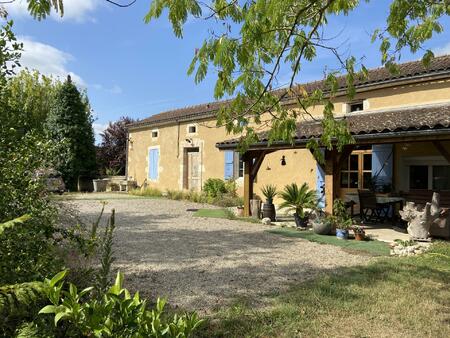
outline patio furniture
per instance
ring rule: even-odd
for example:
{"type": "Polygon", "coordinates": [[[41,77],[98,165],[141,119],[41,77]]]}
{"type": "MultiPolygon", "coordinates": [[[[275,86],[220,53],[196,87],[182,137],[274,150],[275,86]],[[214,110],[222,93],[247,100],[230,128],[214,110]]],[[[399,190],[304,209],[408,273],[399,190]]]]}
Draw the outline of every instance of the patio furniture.
{"type": "Polygon", "coordinates": [[[390,202],[378,202],[377,197],[374,193],[368,190],[358,190],[358,194],[360,207],[360,214],[361,220],[366,222],[373,221],[383,222],[388,216],[391,204],[390,202]]]}
{"type": "Polygon", "coordinates": [[[404,204],[405,200],[403,197],[395,196],[376,196],[377,202],[383,204],[389,204],[388,215],[389,217],[389,212],[391,212],[390,218],[393,226],[396,225],[396,222],[399,217],[398,212],[399,211],[403,209],[404,204]]]}

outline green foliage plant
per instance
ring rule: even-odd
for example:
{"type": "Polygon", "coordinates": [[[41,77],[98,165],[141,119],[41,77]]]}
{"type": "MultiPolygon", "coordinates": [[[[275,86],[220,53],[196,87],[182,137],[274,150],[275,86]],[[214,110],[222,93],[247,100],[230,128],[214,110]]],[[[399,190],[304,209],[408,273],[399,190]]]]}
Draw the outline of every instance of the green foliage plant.
{"type": "Polygon", "coordinates": [[[281,191],[279,195],[284,201],[280,204],[280,208],[285,208],[290,211],[294,211],[300,218],[305,218],[306,214],[304,209],[315,209],[317,206],[317,199],[315,190],[310,189],[307,183],[303,183],[299,188],[296,183],[292,183],[285,186],[283,191],[281,191]]]}
{"type": "Polygon", "coordinates": [[[110,167],[105,169],[105,174],[108,176],[116,176],[120,174],[120,169],[118,168],[110,167]]]}
{"type": "Polygon", "coordinates": [[[346,206],[344,201],[338,198],[334,200],[333,207],[333,215],[330,215],[330,219],[336,228],[346,230],[346,229],[350,229],[352,226],[352,220],[349,214],[348,214],[346,206]]]}
{"type": "Polygon", "coordinates": [[[67,291],[64,286],[64,277],[68,271],[62,271],[51,279],[45,279],[48,292],[48,298],[51,304],[44,307],[40,310],[40,314],[45,315],[52,314],[54,318],[54,325],[58,326],[63,322],[70,325],[73,336],[118,337],[191,337],[203,322],[196,313],[170,316],[165,313],[165,301],[158,298],[154,308],[149,309],[146,300],[142,300],[137,292],[133,297],[123,286],[123,274],[118,271],[115,283],[100,297],[94,297],[92,292],[95,288],[91,287],[78,291],[75,285],[69,283],[67,291]]]}
{"type": "Polygon", "coordinates": [[[275,185],[269,184],[268,185],[264,185],[261,189],[261,193],[263,194],[267,201],[267,203],[271,204],[272,203],[274,198],[278,195],[277,188],[275,185]]]}
{"type": "Polygon", "coordinates": [[[205,181],[203,188],[203,191],[209,196],[215,198],[227,192],[226,182],[224,180],[217,178],[210,178],[205,181]]]}
{"type": "Polygon", "coordinates": [[[112,209],[107,225],[105,229],[101,245],[100,256],[101,256],[100,261],[101,265],[100,270],[97,275],[97,282],[96,289],[99,294],[106,291],[110,285],[110,281],[111,267],[115,259],[114,257],[113,246],[114,233],[116,225],[115,224],[115,209],[112,209]]]}

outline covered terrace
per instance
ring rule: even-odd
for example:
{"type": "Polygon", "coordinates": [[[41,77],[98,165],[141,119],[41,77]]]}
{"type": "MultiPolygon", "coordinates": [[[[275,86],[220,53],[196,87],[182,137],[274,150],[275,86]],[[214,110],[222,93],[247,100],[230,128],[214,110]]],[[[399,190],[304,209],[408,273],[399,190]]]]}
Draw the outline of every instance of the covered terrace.
{"type": "MultiPolygon", "coordinates": [[[[446,177],[450,172],[450,101],[432,104],[410,106],[388,109],[358,112],[335,117],[346,121],[355,143],[347,145],[340,152],[336,149],[323,149],[325,162],[318,165],[318,170],[322,171],[324,206],[325,212],[332,213],[332,206],[335,198],[342,197],[343,193],[363,188],[361,180],[353,182],[341,173],[345,170],[349,170],[348,166],[349,157],[361,149],[369,149],[372,154],[378,153],[378,159],[372,159],[373,164],[378,160],[380,172],[385,170],[392,187],[392,193],[403,194],[408,200],[423,199],[431,199],[431,193],[438,190],[441,194],[441,201],[444,206],[450,207],[450,177],[446,177]],[[434,168],[428,163],[435,160],[437,169],[443,169],[442,177],[435,177],[434,168]],[[416,151],[406,156],[402,153],[412,150],[416,151]],[[347,183],[346,179],[350,181],[348,189],[342,187],[347,183]],[[417,160],[418,165],[407,161],[417,160]],[[431,151],[436,156],[428,157],[431,151]],[[384,168],[387,162],[389,168],[384,168]]],[[[267,154],[281,150],[306,148],[308,141],[312,139],[319,139],[323,130],[321,121],[311,121],[299,123],[293,143],[279,142],[269,143],[267,133],[260,133],[258,142],[250,146],[243,156],[244,164],[244,214],[250,216],[250,201],[253,196],[253,187],[255,178],[267,154]]],[[[237,150],[240,139],[232,139],[215,144],[221,150],[237,150]]]]}

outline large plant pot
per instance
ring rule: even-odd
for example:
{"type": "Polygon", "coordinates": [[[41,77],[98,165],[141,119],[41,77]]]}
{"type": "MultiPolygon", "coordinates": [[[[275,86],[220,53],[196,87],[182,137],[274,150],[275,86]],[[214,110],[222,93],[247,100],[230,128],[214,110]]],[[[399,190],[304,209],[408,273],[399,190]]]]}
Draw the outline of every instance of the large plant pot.
{"type": "Polygon", "coordinates": [[[314,233],[321,235],[326,235],[330,234],[332,230],[332,226],[330,222],[327,222],[319,220],[318,221],[316,220],[317,221],[312,222],[312,226],[314,233]]]}
{"type": "Polygon", "coordinates": [[[239,206],[236,209],[236,216],[239,217],[243,217],[244,215],[244,208],[239,206]]]}
{"type": "Polygon", "coordinates": [[[349,232],[348,229],[338,229],[337,227],[336,232],[336,236],[338,239],[342,239],[347,240],[349,236],[349,232]]]}
{"type": "Polygon", "coordinates": [[[108,181],[103,179],[94,179],[93,182],[93,186],[94,192],[105,192],[108,181]]]}
{"type": "Polygon", "coordinates": [[[355,233],[355,240],[360,241],[364,241],[365,239],[365,234],[361,233],[355,233]]]}
{"type": "Polygon", "coordinates": [[[269,218],[272,222],[276,221],[276,212],[274,204],[266,202],[266,203],[263,204],[262,213],[263,214],[262,218],[269,218]]]}
{"type": "Polygon", "coordinates": [[[296,213],[295,212],[294,217],[295,223],[298,228],[306,228],[307,226],[308,221],[308,217],[301,217],[296,213]]]}
{"type": "Polygon", "coordinates": [[[251,216],[254,218],[258,219],[260,218],[261,204],[261,200],[255,199],[251,199],[250,202],[251,216]]]}

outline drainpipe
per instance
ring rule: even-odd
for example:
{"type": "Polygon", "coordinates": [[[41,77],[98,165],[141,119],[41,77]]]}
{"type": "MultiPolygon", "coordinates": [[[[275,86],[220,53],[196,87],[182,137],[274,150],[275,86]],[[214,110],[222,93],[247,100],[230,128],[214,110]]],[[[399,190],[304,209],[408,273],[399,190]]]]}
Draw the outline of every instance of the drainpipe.
{"type": "Polygon", "coordinates": [[[180,124],[179,120],[177,120],[177,158],[179,158],[180,152],[180,124]]]}
{"type": "Polygon", "coordinates": [[[128,180],[128,164],[129,148],[129,132],[127,129],[126,140],[126,155],[125,172],[126,180],[128,180]]]}

